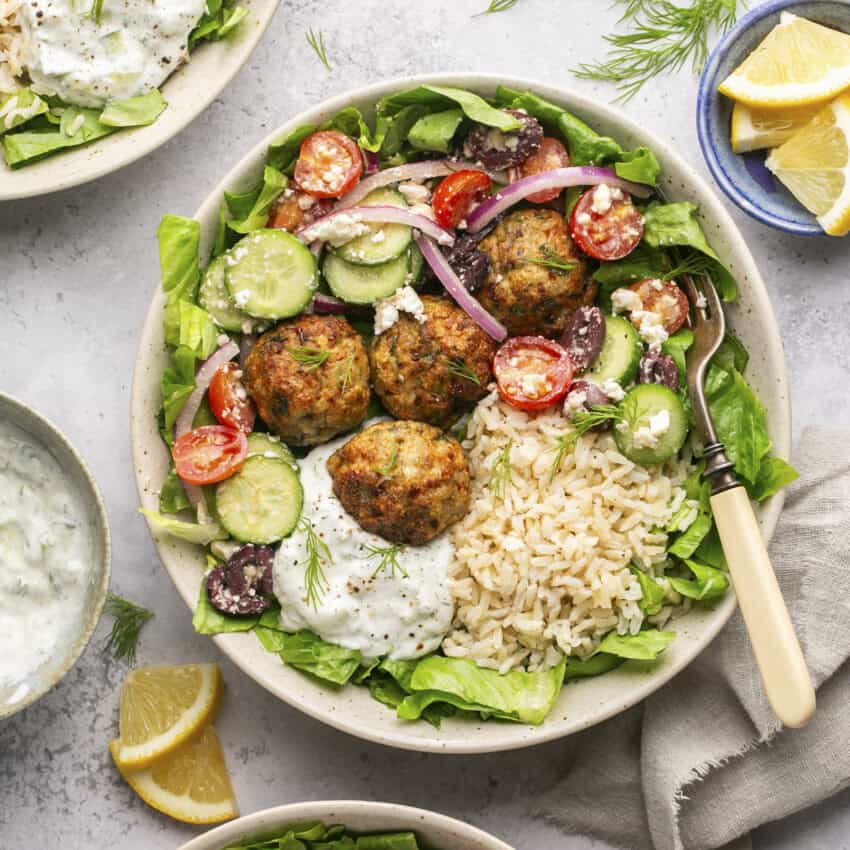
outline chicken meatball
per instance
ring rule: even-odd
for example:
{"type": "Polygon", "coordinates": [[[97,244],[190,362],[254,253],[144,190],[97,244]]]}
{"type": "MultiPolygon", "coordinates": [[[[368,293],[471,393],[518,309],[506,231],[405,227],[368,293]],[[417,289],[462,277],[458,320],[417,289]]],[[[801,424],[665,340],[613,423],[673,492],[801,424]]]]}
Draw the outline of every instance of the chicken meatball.
{"type": "Polygon", "coordinates": [[[470,502],[470,475],[468,461],[459,443],[434,426],[415,421],[382,421],[368,427],[353,437],[329,458],[327,467],[332,479],[334,492],[344,507],[365,530],[396,543],[423,545],[467,514],[470,502]]]}
{"type": "Polygon", "coordinates": [[[244,370],[244,383],[262,418],[272,431],[288,443],[305,446],[321,443],[357,426],[365,417],[370,398],[368,357],[362,338],[344,318],[333,316],[303,315],[279,324],[258,339],[247,360],[244,370]]]}
{"type": "Polygon", "coordinates": [[[480,289],[476,294],[483,307],[501,321],[512,336],[540,335],[552,338],[560,336],[577,308],[594,302],[599,287],[587,274],[586,263],[577,250],[569,233],[566,219],[553,209],[523,209],[510,214],[480,243],[479,248],[489,259],[489,271],[480,289]],[[574,265],[569,269],[560,269],[533,261],[538,259],[563,261],[574,265]]]}
{"type": "Polygon", "coordinates": [[[393,326],[372,340],[369,352],[374,389],[389,412],[398,419],[420,420],[441,427],[448,427],[467,409],[486,394],[486,388],[492,377],[491,365],[496,346],[492,339],[460,308],[445,297],[421,296],[426,321],[420,322],[413,316],[403,313],[393,326]]]}

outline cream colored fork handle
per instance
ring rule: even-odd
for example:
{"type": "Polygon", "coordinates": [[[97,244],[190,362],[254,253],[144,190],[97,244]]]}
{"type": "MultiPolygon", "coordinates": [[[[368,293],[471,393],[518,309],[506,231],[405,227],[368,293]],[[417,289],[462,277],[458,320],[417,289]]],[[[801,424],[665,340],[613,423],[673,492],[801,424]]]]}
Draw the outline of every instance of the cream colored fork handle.
{"type": "Polygon", "coordinates": [[[745,488],[741,485],[710,497],[712,509],[734,587],[769,701],[776,715],[787,727],[799,727],[806,724],[815,710],[815,695],[810,676],[745,488]]]}

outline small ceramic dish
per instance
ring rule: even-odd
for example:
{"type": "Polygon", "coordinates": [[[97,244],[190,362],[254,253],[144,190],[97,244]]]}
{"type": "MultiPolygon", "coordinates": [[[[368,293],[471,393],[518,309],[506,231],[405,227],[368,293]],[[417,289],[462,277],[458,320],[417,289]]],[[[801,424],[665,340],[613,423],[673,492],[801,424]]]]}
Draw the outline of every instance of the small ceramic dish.
{"type": "Polygon", "coordinates": [[[358,801],[316,801],[280,806],[255,813],[230,822],[199,836],[182,846],[179,850],[221,850],[234,845],[241,845],[277,836],[290,824],[320,821],[328,825],[340,823],[356,833],[414,831],[422,846],[436,850],[513,850],[509,845],[474,827],[449,817],[425,810],[395,804],[358,801]]]}
{"type": "Polygon", "coordinates": [[[10,689],[0,688],[0,719],[10,716],[36,701],[58,683],[74,664],[85,649],[98,623],[107,594],[110,574],[110,537],[106,510],[96,484],[85,463],[64,435],[57,427],[20,401],[0,392],[0,422],[7,422],[19,428],[44,447],[60,466],[89,526],[92,550],[84,604],[82,614],[72,626],[69,639],[63,649],[10,689]]]}
{"type": "Polygon", "coordinates": [[[764,166],[766,151],[757,151],[741,155],[732,152],[730,132],[733,101],[719,93],[718,87],[746,58],[779,22],[781,12],[786,11],[835,29],[850,32],[850,4],[833,0],[770,0],[743,17],[715,48],[701,76],[697,106],[697,126],[699,142],[708,167],[720,187],[731,200],[752,217],[771,227],[791,234],[803,236],[825,236],[816,220],[764,166]]]}

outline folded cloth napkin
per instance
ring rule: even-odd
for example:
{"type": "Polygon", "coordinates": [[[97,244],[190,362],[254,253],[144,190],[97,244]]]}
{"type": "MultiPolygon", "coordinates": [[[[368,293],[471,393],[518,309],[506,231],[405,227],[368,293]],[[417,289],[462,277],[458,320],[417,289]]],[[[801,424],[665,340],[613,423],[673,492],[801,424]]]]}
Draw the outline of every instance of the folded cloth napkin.
{"type": "Polygon", "coordinates": [[[850,542],[850,431],[818,427],[805,430],[793,460],[802,475],[791,487],[769,552],[818,691],[818,710],[809,725],[801,730],[783,729],[769,709],[739,611],[706,651],[665,687],[633,709],[576,737],[567,774],[542,798],[539,813],[561,826],[565,832],[588,835],[627,850],[709,850],[721,847],[747,848],[749,830],[817,803],[850,785],[850,663],[850,542]]]}

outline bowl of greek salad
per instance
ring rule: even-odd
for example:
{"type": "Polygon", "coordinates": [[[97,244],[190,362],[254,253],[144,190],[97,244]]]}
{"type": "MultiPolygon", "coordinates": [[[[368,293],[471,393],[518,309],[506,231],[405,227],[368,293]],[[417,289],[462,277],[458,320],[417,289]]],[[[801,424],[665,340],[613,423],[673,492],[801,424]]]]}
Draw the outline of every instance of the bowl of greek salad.
{"type": "Polygon", "coordinates": [[[116,170],[151,152],[179,132],[216,98],[248,58],[276,10],[279,0],[162,0],[153,5],[142,0],[76,2],[72,0],[2,0],[0,10],[0,201],[44,194],[82,184],[116,170]]]}
{"type": "Polygon", "coordinates": [[[709,274],[724,297],[731,331],[709,369],[707,395],[715,423],[755,501],[764,535],[770,537],[791,479],[787,380],[779,335],[761,279],[743,240],[710,190],[667,145],[613,111],[566,91],[524,81],[477,75],[391,81],[329,101],[289,122],[248,154],[212,193],[193,219],[164,215],[158,233],[161,279],[143,333],[133,388],[133,447],[140,498],[163,561],[201,634],[210,634],[241,668],[284,701],[351,734],[410,749],[453,752],[492,751],[539,743],[588,727],[641,700],[687,664],[727,621],[735,605],[703,481],[701,451],[684,385],[691,307],[679,283],[686,274],[709,274]]]}

